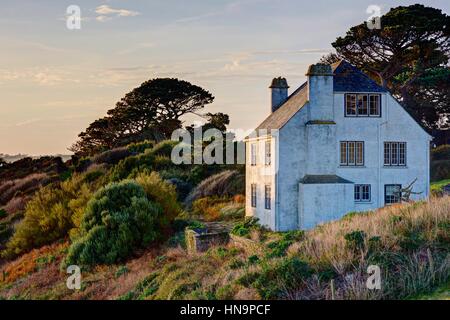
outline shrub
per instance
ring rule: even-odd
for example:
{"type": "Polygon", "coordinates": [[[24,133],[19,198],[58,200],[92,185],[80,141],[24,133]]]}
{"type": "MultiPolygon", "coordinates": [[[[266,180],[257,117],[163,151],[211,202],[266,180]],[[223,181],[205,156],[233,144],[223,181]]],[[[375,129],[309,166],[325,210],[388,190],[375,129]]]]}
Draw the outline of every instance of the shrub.
{"type": "Polygon", "coordinates": [[[192,184],[183,180],[175,178],[172,178],[167,180],[170,184],[174,185],[177,193],[178,195],[178,199],[179,201],[183,201],[188,195],[191,192],[192,188],[192,184]]]}
{"type": "Polygon", "coordinates": [[[21,179],[17,179],[6,183],[0,186],[0,204],[5,204],[9,202],[14,196],[24,194],[29,194],[33,193],[43,185],[44,185],[51,181],[48,175],[44,173],[38,174],[32,174],[21,179]]]}
{"type": "Polygon", "coordinates": [[[364,231],[357,230],[350,233],[344,234],[344,238],[348,247],[353,250],[360,250],[364,249],[365,243],[366,235],[364,231]]]}
{"type": "Polygon", "coordinates": [[[126,158],[130,156],[131,154],[127,147],[119,147],[121,148],[117,148],[110,150],[106,151],[97,155],[93,157],[92,162],[96,164],[100,164],[104,163],[109,164],[116,164],[121,160],[126,158]]]}
{"type": "Polygon", "coordinates": [[[25,211],[24,218],[17,228],[13,236],[7,245],[7,250],[2,254],[9,257],[20,254],[31,249],[45,245],[67,236],[70,230],[76,226],[76,224],[73,219],[77,220],[82,213],[87,203],[91,196],[91,192],[88,185],[83,182],[82,176],[77,176],[67,181],[63,182],[58,186],[52,186],[50,185],[40,189],[27,205],[25,211]]]}
{"type": "Polygon", "coordinates": [[[154,144],[154,142],[149,140],[145,140],[141,142],[132,143],[127,146],[128,151],[132,153],[137,153],[135,154],[143,153],[148,149],[149,149],[153,148],[154,144]]]}
{"type": "Polygon", "coordinates": [[[161,236],[158,221],[162,213],[161,207],[156,203],[149,201],[143,187],[133,181],[127,180],[119,183],[113,183],[99,190],[88,204],[80,226],[80,236],[71,246],[65,261],[65,265],[75,264],[82,265],[111,264],[125,259],[137,248],[147,246],[161,236]]]}
{"type": "Polygon", "coordinates": [[[246,218],[245,220],[234,225],[233,229],[231,231],[232,234],[239,236],[245,237],[249,235],[251,230],[259,228],[258,223],[258,219],[254,218],[246,218]]]}
{"type": "Polygon", "coordinates": [[[166,224],[170,222],[177,216],[181,213],[181,208],[177,200],[177,195],[175,186],[167,182],[162,180],[159,175],[155,172],[151,172],[150,174],[143,172],[136,177],[136,182],[143,188],[149,199],[159,204],[162,208],[164,214],[161,218],[165,221],[161,221],[162,224],[166,224]]]}
{"type": "Polygon", "coordinates": [[[245,176],[237,171],[233,171],[227,170],[214,175],[202,181],[191,193],[186,200],[186,203],[189,205],[197,199],[206,197],[211,196],[217,196],[221,197],[226,196],[233,196],[239,194],[243,194],[245,186],[245,176]]]}
{"type": "Polygon", "coordinates": [[[281,299],[284,291],[296,288],[296,287],[300,286],[301,282],[312,274],[312,269],[303,261],[295,257],[278,260],[273,263],[264,265],[261,272],[250,272],[243,275],[237,282],[242,285],[254,287],[263,299],[281,299]]]}
{"type": "Polygon", "coordinates": [[[8,214],[13,214],[24,211],[27,204],[30,198],[31,197],[26,197],[16,196],[7,203],[3,208],[8,214]]]}
{"type": "Polygon", "coordinates": [[[141,171],[147,170],[151,170],[153,166],[154,158],[155,158],[150,149],[141,154],[136,156],[132,156],[122,160],[115,166],[112,171],[110,176],[110,180],[116,182],[130,177],[137,174],[141,171]]]}
{"type": "Polygon", "coordinates": [[[0,209],[0,219],[4,218],[8,215],[7,214],[6,210],[2,209],[0,209]]]}
{"type": "Polygon", "coordinates": [[[166,140],[159,143],[153,147],[152,151],[151,151],[154,156],[163,156],[169,158],[171,158],[172,149],[180,142],[170,140],[166,140]]]}

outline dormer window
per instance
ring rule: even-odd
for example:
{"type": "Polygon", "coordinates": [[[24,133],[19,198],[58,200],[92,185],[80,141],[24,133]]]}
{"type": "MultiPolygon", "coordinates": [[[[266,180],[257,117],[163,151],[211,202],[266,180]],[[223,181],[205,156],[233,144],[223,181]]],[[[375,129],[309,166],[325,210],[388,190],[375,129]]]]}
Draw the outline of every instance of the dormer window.
{"type": "Polygon", "coordinates": [[[351,93],[345,95],[345,117],[381,117],[381,94],[356,94],[351,93]]]}

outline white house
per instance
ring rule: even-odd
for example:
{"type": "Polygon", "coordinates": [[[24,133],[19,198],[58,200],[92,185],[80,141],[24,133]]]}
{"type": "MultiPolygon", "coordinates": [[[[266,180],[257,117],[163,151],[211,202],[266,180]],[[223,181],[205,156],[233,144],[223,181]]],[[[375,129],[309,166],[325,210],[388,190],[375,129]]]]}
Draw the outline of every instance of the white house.
{"type": "Polygon", "coordinates": [[[271,113],[246,140],[246,215],[259,218],[260,223],[276,231],[283,231],[311,228],[321,223],[340,218],[347,213],[354,211],[360,212],[378,208],[400,201],[399,190],[417,179],[412,190],[421,193],[410,196],[414,200],[427,198],[429,194],[429,148],[431,138],[388,92],[355,67],[344,60],[332,65],[318,64],[309,66],[307,81],[289,96],[287,81],[283,78],[274,79],[271,86],[272,94],[271,113]]]}

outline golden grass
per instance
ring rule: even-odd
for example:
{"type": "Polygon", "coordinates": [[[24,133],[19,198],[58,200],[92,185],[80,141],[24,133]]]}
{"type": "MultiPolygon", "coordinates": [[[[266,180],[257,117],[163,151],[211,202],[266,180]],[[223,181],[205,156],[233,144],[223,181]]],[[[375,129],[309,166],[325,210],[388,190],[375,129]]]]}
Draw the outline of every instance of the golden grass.
{"type": "Polygon", "coordinates": [[[295,244],[295,250],[288,250],[300,253],[310,261],[329,264],[333,265],[338,272],[343,272],[349,263],[359,258],[368,252],[357,252],[348,249],[344,236],[349,233],[358,230],[362,231],[367,235],[365,248],[368,248],[367,241],[373,237],[379,237],[383,248],[394,252],[399,250],[399,243],[401,239],[402,231],[411,230],[419,230],[424,235],[426,240],[430,242],[434,241],[439,234],[439,230],[437,226],[441,223],[448,223],[450,219],[450,197],[434,198],[427,202],[405,204],[386,207],[366,214],[357,214],[352,217],[323,225],[307,232],[306,240],[300,244],[295,244]]]}

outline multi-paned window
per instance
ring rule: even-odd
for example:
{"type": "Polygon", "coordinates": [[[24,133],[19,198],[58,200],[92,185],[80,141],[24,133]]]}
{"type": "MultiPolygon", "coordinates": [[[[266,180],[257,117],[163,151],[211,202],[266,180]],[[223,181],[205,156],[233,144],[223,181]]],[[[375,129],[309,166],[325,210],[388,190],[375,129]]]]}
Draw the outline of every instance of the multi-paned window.
{"type": "Polygon", "coordinates": [[[364,142],[360,141],[340,141],[340,166],[364,166],[364,142]]]}
{"type": "Polygon", "coordinates": [[[356,94],[352,93],[345,95],[345,116],[350,117],[381,117],[381,94],[356,94]]]}
{"type": "Polygon", "coordinates": [[[252,143],[254,144],[251,144],[251,166],[256,166],[257,162],[257,147],[256,143],[252,143]]]}
{"type": "Polygon", "coordinates": [[[370,202],[371,200],[371,185],[365,184],[356,184],[354,188],[354,194],[355,202],[370,202]]]}
{"type": "Polygon", "coordinates": [[[265,185],[265,209],[271,209],[271,186],[269,185],[265,185]]]}
{"type": "Polygon", "coordinates": [[[257,204],[257,200],[256,196],[257,198],[256,188],[256,184],[251,184],[251,206],[255,208],[256,208],[257,204]]]}
{"type": "Polygon", "coordinates": [[[384,165],[387,166],[406,166],[406,142],[384,142],[384,165]]]}
{"type": "Polygon", "coordinates": [[[401,202],[401,185],[397,184],[392,184],[390,185],[385,185],[385,204],[387,205],[401,202]]]}
{"type": "Polygon", "coordinates": [[[270,141],[266,141],[265,144],[265,164],[266,166],[270,166],[271,164],[271,143],[270,141]]]}

